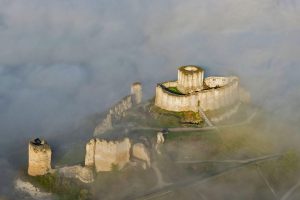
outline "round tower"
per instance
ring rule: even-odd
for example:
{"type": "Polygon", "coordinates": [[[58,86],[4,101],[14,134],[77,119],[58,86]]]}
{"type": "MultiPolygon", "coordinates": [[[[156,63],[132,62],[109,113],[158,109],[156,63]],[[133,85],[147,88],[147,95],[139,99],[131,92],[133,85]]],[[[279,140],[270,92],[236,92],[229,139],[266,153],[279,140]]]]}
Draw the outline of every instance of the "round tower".
{"type": "Polygon", "coordinates": [[[178,90],[184,94],[188,94],[193,92],[202,90],[203,86],[204,78],[204,70],[201,68],[196,66],[190,65],[186,66],[183,66],[178,69],[178,90]]]}
{"type": "Polygon", "coordinates": [[[50,172],[51,168],[51,153],[52,155],[51,149],[47,142],[38,138],[29,142],[29,147],[28,152],[29,150],[28,170],[28,174],[31,176],[35,176],[44,175],[50,172]]]}
{"type": "Polygon", "coordinates": [[[142,101],[142,84],[139,82],[135,82],[137,83],[133,83],[131,87],[131,95],[134,97],[133,102],[136,104],[140,104],[142,101]]]}

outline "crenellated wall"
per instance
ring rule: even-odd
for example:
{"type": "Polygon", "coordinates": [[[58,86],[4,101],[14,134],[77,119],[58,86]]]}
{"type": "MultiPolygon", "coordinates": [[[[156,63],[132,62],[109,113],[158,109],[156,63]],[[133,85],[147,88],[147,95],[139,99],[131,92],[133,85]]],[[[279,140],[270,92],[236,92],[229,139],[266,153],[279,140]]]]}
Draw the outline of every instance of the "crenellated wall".
{"type": "Polygon", "coordinates": [[[131,95],[125,97],[110,109],[106,116],[96,127],[94,131],[94,136],[102,134],[109,130],[111,130],[113,126],[113,121],[117,121],[121,119],[126,116],[126,111],[130,109],[131,108],[133,104],[131,95]]]}
{"type": "Polygon", "coordinates": [[[222,87],[228,84],[233,81],[233,80],[237,78],[238,77],[232,77],[234,76],[228,77],[222,77],[212,76],[210,77],[206,77],[204,81],[207,86],[211,88],[218,87],[222,87]]]}
{"type": "Polygon", "coordinates": [[[178,112],[187,111],[191,111],[198,112],[198,102],[204,111],[211,110],[215,110],[227,106],[231,105],[235,103],[239,100],[239,79],[236,77],[209,77],[205,79],[205,83],[209,86],[214,87],[211,88],[185,95],[175,94],[167,90],[168,87],[176,87],[178,82],[174,81],[157,84],[156,91],[155,105],[161,108],[166,110],[178,112]],[[218,85],[218,88],[213,88],[218,85]]]}
{"type": "Polygon", "coordinates": [[[142,87],[141,83],[137,82],[138,83],[133,83],[131,87],[131,95],[129,95],[125,97],[120,101],[112,107],[110,109],[103,120],[97,125],[94,131],[94,136],[97,136],[102,134],[112,129],[113,127],[113,123],[118,121],[122,119],[122,118],[126,116],[126,113],[133,105],[140,104],[142,100],[142,87]]]}

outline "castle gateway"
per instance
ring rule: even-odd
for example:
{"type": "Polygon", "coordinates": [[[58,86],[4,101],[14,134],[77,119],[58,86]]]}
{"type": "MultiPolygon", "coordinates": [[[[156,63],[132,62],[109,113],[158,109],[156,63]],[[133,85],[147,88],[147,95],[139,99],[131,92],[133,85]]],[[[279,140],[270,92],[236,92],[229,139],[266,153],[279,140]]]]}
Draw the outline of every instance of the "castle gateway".
{"type": "Polygon", "coordinates": [[[233,76],[227,77],[210,77],[204,78],[204,70],[197,66],[190,65],[188,66],[183,66],[178,69],[178,80],[161,83],[157,85],[156,90],[155,105],[161,108],[166,110],[178,112],[185,111],[191,111],[198,112],[199,106],[205,111],[210,110],[214,110],[229,106],[236,104],[239,100],[239,81],[238,77],[233,76]]]}

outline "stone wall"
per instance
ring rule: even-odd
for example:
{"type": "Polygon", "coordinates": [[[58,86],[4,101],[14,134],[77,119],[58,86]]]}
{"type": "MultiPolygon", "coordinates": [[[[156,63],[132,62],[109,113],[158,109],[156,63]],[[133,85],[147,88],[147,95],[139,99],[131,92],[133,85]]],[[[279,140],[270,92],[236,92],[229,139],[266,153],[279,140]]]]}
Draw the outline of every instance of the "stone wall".
{"type": "Polygon", "coordinates": [[[113,128],[113,122],[121,119],[126,116],[126,111],[130,109],[131,108],[133,104],[131,95],[125,97],[110,109],[106,116],[96,127],[94,131],[94,136],[100,135],[113,128]]]}
{"type": "Polygon", "coordinates": [[[85,162],[85,166],[92,167],[94,167],[95,163],[95,151],[96,143],[96,139],[91,139],[86,145],[86,151],[85,162]]]}
{"type": "Polygon", "coordinates": [[[94,174],[92,169],[88,167],[83,167],[79,165],[74,165],[76,166],[69,166],[60,168],[57,170],[59,174],[67,178],[72,178],[77,179],[83,182],[84,183],[90,183],[94,181],[94,174]]]}
{"type": "Polygon", "coordinates": [[[135,83],[133,83],[131,87],[131,94],[133,97],[133,103],[136,104],[140,104],[142,101],[142,87],[141,83],[137,82],[135,83]]]}
{"type": "Polygon", "coordinates": [[[28,159],[28,174],[31,176],[35,176],[44,175],[50,172],[51,170],[51,156],[52,152],[50,146],[43,140],[42,139],[40,143],[33,142],[35,141],[30,141],[28,149],[29,156],[28,159]]]}
{"type": "MultiPolygon", "coordinates": [[[[198,103],[200,103],[201,108],[205,111],[210,110],[214,110],[231,105],[239,101],[239,79],[236,77],[229,77],[225,78],[224,85],[218,88],[212,88],[189,94],[185,95],[175,94],[166,90],[166,87],[175,87],[176,83],[175,81],[158,84],[156,88],[156,92],[155,105],[161,108],[166,110],[179,112],[186,111],[191,111],[198,112],[198,103]]],[[[214,81],[214,77],[209,77],[204,80],[208,85],[212,86],[214,85],[223,83],[223,77],[214,81]]]]}
{"type": "Polygon", "coordinates": [[[141,83],[137,82],[138,83],[133,83],[131,87],[131,95],[129,95],[125,97],[120,101],[118,103],[111,107],[109,111],[104,118],[96,127],[94,131],[94,136],[97,136],[102,134],[112,129],[115,122],[117,122],[126,116],[126,112],[134,105],[139,104],[142,102],[142,87],[141,83]]]}
{"type": "Polygon", "coordinates": [[[93,139],[88,142],[86,146],[87,151],[86,152],[85,162],[86,166],[90,166],[88,167],[94,166],[97,172],[112,171],[114,166],[115,167],[119,169],[121,169],[128,163],[130,158],[130,154],[131,144],[129,139],[125,138],[124,140],[120,141],[109,141],[97,139],[93,139]]]}
{"type": "Polygon", "coordinates": [[[217,86],[222,87],[228,84],[233,81],[233,80],[237,78],[235,77],[219,77],[214,76],[210,77],[206,77],[204,81],[207,86],[211,88],[217,87],[219,87],[217,86]]]}

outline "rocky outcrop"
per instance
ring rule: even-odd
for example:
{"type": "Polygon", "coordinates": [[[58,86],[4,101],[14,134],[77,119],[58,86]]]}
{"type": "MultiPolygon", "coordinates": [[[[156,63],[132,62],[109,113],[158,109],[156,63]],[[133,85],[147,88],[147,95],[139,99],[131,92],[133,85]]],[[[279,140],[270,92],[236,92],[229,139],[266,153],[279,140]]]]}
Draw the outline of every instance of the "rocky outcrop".
{"type": "Polygon", "coordinates": [[[19,178],[15,181],[15,185],[14,185],[17,192],[20,192],[22,196],[22,199],[27,199],[26,196],[30,196],[31,198],[29,199],[34,199],[39,200],[41,199],[45,200],[49,200],[53,199],[52,196],[52,194],[50,193],[41,192],[39,188],[36,187],[29,182],[25,182],[19,178]]]}
{"type": "Polygon", "coordinates": [[[165,140],[164,138],[164,134],[162,132],[158,132],[157,135],[157,144],[163,144],[165,140]]]}
{"type": "Polygon", "coordinates": [[[155,148],[158,154],[162,154],[161,153],[159,149],[159,145],[164,143],[165,142],[164,133],[162,132],[158,132],[157,134],[157,138],[155,139],[157,139],[156,143],[155,148]]]}
{"type": "Polygon", "coordinates": [[[132,156],[136,158],[146,162],[148,167],[152,166],[151,165],[150,160],[150,154],[144,144],[140,143],[137,143],[133,145],[132,152],[132,156]]]}
{"type": "Polygon", "coordinates": [[[114,170],[121,169],[129,162],[130,156],[130,152],[131,144],[129,139],[125,138],[124,140],[120,141],[109,141],[97,139],[94,139],[90,140],[86,146],[86,151],[85,162],[86,166],[92,167],[94,166],[97,172],[111,171],[114,170]]]}
{"type": "Polygon", "coordinates": [[[45,140],[41,140],[37,138],[36,140],[30,141],[28,149],[29,156],[28,163],[28,174],[31,176],[45,175],[51,171],[51,156],[52,152],[50,147],[45,140]]]}
{"type": "Polygon", "coordinates": [[[92,169],[88,167],[83,167],[79,165],[77,165],[73,166],[63,167],[57,170],[59,174],[67,178],[74,178],[79,180],[84,183],[90,183],[94,181],[94,174],[92,169]]]}

